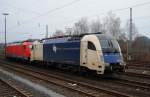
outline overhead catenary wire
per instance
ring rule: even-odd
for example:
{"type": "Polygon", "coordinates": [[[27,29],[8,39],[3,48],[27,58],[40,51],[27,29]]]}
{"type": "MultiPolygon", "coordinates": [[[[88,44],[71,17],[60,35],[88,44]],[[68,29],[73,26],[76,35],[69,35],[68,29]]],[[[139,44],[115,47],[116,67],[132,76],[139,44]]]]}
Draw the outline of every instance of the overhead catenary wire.
{"type": "MultiPolygon", "coordinates": [[[[67,3],[63,5],[50,10],[46,12],[35,17],[33,17],[27,20],[22,22],[21,25],[23,25],[29,23],[38,18],[43,16],[47,16],[46,15],[58,10],[62,9],[66,7],[70,6],[75,3],[81,0],[74,0],[74,1],[67,3]]],[[[150,2],[143,2],[145,3],[135,4],[135,5],[123,8],[122,8],[111,10],[111,12],[121,11],[126,10],[130,8],[133,8],[142,6],[150,4],[150,2]]],[[[105,12],[101,13],[94,15],[88,17],[91,17],[98,16],[99,15],[107,13],[105,12]]],[[[18,26],[14,26],[8,29],[13,29],[18,26]]],[[[68,21],[70,22],[74,21],[77,20],[79,19],[75,19],[73,20],[68,21]]],[[[81,18],[81,17],[80,16],[80,18],[81,18]]]]}
{"type": "MultiPolygon", "coordinates": [[[[35,20],[40,17],[45,16],[51,13],[66,7],[71,5],[78,1],[81,1],[79,0],[75,0],[71,2],[63,5],[61,6],[48,11],[47,12],[37,16],[38,17],[34,17],[26,21],[23,21],[20,26],[23,26],[21,25],[26,24],[32,22],[34,20],[35,20]]],[[[132,7],[132,8],[135,7],[133,8],[143,6],[149,4],[150,4],[150,2],[146,2],[146,3],[137,4],[135,5],[123,8],[122,8],[111,10],[113,12],[126,10],[132,7]]],[[[106,14],[106,12],[102,12],[104,13],[101,13],[87,17],[89,18],[95,16],[97,16],[101,14],[106,14]]],[[[78,19],[72,20],[70,22],[77,20],[79,20],[79,17],[78,19]]],[[[12,28],[13,29],[16,27],[17,27],[19,26],[15,26],[13,27],[12,28]]],[[[81,17],[80,16],[80,18],[81,18],[81,17]]],[[[134,19],[133,18],[133,20],[134,20],[134,19]]],[[[11,28],[10,28],[10,29],[11,29],[11,28]]]]}
{"type": "MultiPolygon", "coordinates": [[[[79,2],[81,0],[75,0],[73,1],[72,1],[63,5],[50,10],[37,16],[31,18],[21,23],[23,24],[20,25],[26,24],[32,22],[32,20],[34,20],[38,18],[46,15],[56,11],[64,8],[72,5],[75,3],[79,2]]],[[[8,29],[13,29],[18,26],[14,26],[8,29]]]]}
{"type": "MultiPolygon", "coordinates": [[[[150,4],[150,2],[146,2],[138,4],[132,6],[121,8],[115,9],[110,11],[113,12],[120,11],[127,10],[131,8],[133,8],[138,7],[150,4]]],[[[106,12],[103,12],[101,13],[89,16],[88,18],[93,17],[104,14],[106,14],[106,12]]],[[[68,22],[71,22],[79,19],[75,19],[70,21],[68,22]]],[[[134,18],[136,18],[135,16],[134,18]]],[[[80,16],[80,18],[81,18],[81,17],[80,16]]],[[[141,16],[141,18],[142,18],[142,17],[141,16]]]]}

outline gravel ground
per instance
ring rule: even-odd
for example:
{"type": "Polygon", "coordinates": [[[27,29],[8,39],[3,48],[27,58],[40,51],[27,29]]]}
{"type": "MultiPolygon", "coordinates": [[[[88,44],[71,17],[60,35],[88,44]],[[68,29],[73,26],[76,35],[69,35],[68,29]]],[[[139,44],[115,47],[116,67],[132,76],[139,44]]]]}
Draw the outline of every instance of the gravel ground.
{"type": "Polygon", "coordinates": [[[65,88],[60,87],[52,84],[48,84],[40,80],[38,80],[29,76],[24,75],[17,72],[15,72],[11,70],[5,69],[7,68],[0,67],[0,78],[11,83],[18,85],[27,91],[34,95],[34,97],[85,97],[85,95],[78,94],[77,92],[72,91],[65,88]]]}
{"type": "Polygon", "coordinates": [[[0,78],[12,84],[14,84],[18,86],[18,85],[24,89],[24,90],[29,92],[33,94],[34,96],[35,97],[64,97],[64,96],[53,91],[37,83],[34,83],[34,82],[27,79],[22,76],[21,77],[15,73],[9,72],[1,68],[0,69],[0,78]]]}

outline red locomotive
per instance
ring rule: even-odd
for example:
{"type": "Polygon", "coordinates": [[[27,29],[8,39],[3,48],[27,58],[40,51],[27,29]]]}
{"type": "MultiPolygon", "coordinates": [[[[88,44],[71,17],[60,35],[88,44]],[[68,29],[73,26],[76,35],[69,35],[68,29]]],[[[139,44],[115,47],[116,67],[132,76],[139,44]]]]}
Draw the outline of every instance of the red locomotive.
{"type": "Polygon", "coordinates": [[[11,43],[6,46],[6,57],[13,58],[17,58],[25,60],[28,60],[29,62],[31,54],[31,49],[30,48],[32,44],[32,42],[30,41],[24,41],[22,42],[17,42],[11,43]]]}

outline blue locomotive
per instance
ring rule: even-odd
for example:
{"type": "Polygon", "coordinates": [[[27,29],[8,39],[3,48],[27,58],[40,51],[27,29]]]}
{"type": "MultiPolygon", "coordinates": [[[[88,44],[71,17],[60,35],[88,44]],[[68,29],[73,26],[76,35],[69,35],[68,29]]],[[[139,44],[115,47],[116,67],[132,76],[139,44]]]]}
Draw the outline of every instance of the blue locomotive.
{"type": "Polygon", "coordinates": [[[55,37],[42,40],[42,42],[37,42],[33,43],[33,46],[31,56],[31,61],[39,61],[39,60],[50,64],[53,65],[57,66],[61,68],[65,68],[70,69],[74,71],[74,70],[81,71],[79,70],[89,71],[93,71],[97,73],[98,74],[103,74],[109,72],[111,73],[116,72],[124,72],[125,68],[125,63],[124,63],[122,55],[119,44],[118,44],[117,40],[110,36],[105,34],[95,33],[91,34],[86,34],[69,36],[59,37],[55,38],[55,37]]]}

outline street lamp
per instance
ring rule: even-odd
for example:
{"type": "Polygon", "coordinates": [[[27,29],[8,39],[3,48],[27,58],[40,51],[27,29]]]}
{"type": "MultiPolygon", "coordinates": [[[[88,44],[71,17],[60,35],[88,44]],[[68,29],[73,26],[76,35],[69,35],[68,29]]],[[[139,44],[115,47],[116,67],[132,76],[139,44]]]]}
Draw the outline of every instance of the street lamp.
{"type": "Polygon", "coordinates": [[[6,16],[10,14],[8,13],[3,13],[3,14],[5,17],[5,47],[4,45],[5,49],[5,58],[6,56],[6,43],[7,45],[6,36],[6,16]]]}

